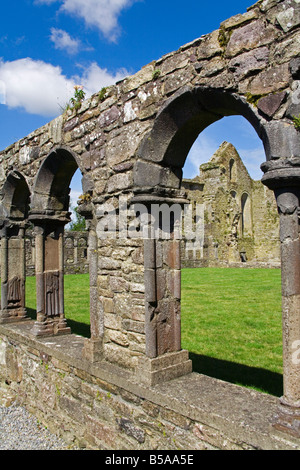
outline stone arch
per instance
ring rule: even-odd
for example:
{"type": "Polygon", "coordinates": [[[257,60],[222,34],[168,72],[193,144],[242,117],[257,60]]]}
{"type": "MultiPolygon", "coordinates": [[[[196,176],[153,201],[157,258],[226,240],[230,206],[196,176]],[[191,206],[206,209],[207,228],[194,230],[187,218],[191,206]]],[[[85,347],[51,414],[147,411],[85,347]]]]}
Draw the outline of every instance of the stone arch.
{"type": "Polygon", "coordinates": [[[166,102],[159,112],[155,120],[151,131],[144,139],[138,151],[139,160],[136,165],[135,174],[135,185],[144,186],[145,181],[142,175],[151,171],[153,186],[159,185],[166,187],[180,188],[183,167],[188,154],[194,142],[198,136],[205,128],[226,116],[235,115],[241,115],[250,122],[263,142],[267,161],[273,157],[273,151],[280,146],[278,142],[282,137],[282,133],[271,133],[272,127],[268,127],[265,119],[261,117],[256,109],[248,103],[245,97],[222,90],[203,87],[184,87],[166,102]],[[276,142],[270,141],[277,138],[276,142]]]}
{"type": "Polygon", "coordinates": [[[4,184],[0,194],[1,202],[1,217],[6,218],[17,220],[23,220],[27,219],[28,215],[30,199],[30,191],[27,182],[25,178],[20,172],[15,170],[10,172],[4,184]]]}
{"type": "MultiPolygon", "coordinates": [[[[34,184],[31,208],[28,219],[34,224],[35,230],[36,260],[37,304],[37,320],[33,328],[33,333],[37,336],[44,336],[70,333],[70,329],[67,325],[64,309],[64,226],[70,222],[69,202],[70,184],[73,176],[77,169],[81,171],[79,158],[70,150],[64,147],[60,147],[52,150],[44,160],[39,170],[34,184]]],[[[90,221],[93,217],[93,206],[90,201],[92,193],[92,186],[87,183],[88,179],[86,175],[83,175],[83,192],[88,186],[88,196],[84,200],[84,216],[90,221]]]]}
{"type": "MultiPolygon", "coordinates": [[[[205,128],[226,116],[241,115],[249,121],[262,141],[267,161],[278,158],[282,153],[282,145],[289,132],[294,133],[292,126],[278,122],[274,124],[260,115],[256,107],[248,103],[244,96],[221,89],[214,89],[207,87],[196,87],[186,86],[169,98],[157,114],[151,130],[144,138],[137,152],[137,160],[134,170],[135,201],[143,202],[150,212],[152,203],[166,204],[170,207],[174,204],[188,204],[181,189],[182,170],[191,147],[198,136],[205,128]],[[278,132],[274,132],[275,126],[278,132]]],[[[146,315],[145,327],[146,337],[146,355],[153,360],[169,353],[179,357],[173,361],[188,371],[190,366],[186,360],[185,351],[181,351],[180,300],[180,244],[171,228],[170,239],[163,241],[149,237],[144,242],[145,256],[145,281],[146,315]],[[168,280],[169,285],[162,286],[161,279],[165,276],[168,280]],[[160,259],[167,260],[162,270],[160,259]]],[[[237,214],[236,229],[239,221],[237,214]]]]}
{"type": "Polygon", "coordinates": [[[30,191],[25,177],[18,171],[10,171],[0,193],[1,201],[0,209],[1,265],[1,300],[0,323],[4,323],[22,321],[27,318],[27,314],[25,304],[25,289],[26,271],[25,248],[25,232],[28,214],[30,198],[30,191]]]}
{"type": "Polygon", "coordinates": [[[79,162],[77,157],[71,150],[61,147],[50,152],[43,162],[37,174],[34,185],[31,212],[42,211],[61,211],[68,212],[69,204],[69,188],[71,180],[75,172],[79,167],[79,162]]]}

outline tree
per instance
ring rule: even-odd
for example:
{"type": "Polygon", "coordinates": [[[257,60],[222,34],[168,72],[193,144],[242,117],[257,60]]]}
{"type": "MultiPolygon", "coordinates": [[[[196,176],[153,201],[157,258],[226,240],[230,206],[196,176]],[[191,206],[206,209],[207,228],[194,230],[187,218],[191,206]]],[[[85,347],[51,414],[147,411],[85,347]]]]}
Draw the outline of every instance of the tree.
{"type": "Polygon", "coordinates": [[[86,226],[85,219],[82,215],[80,215],[78,211],[78,207],[74,207],[73,209],[72,207],[72,220],[69,226],[69,230],[72,231],[84,231],[86,230],[86,226]],[[73,218],[74,216],[74,220],[73,218]]]}

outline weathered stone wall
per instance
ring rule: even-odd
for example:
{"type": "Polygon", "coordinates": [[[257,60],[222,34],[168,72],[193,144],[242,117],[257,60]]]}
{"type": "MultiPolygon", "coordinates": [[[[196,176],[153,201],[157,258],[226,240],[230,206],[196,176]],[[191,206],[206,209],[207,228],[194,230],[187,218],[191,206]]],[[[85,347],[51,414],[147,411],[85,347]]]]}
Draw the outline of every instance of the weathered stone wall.
{"type": "MultiPolygon", "coordinates": [[[[201,444],[210,440],[209,434],[201,426],[206,424],[238,446],[274,446],[269,410],[279,407],[278,428],[299,440],[300,369],[294,360],[295,346],[299,340],[299,226],[298,221],[300,165],[300,136],[292,117],[300,113],[298,96],[300,75],[299,40],[299,4],[297,0],[260,0],[243,15],[238,15],[222,23],[220,28],[147,65],[140,71],[85,101],[78,111],[70,111],[0,152],[1,275],[2,288],[0,322],[2,341],[1,369],[2,387],[6,384],[40,415],[53,416],[62,423],[67,409],[68,428],[76,435],[79,422],[86,427],[80,438],[104,447],[114,447],[113,440],[107,441],[106,427],[118,439],[123,433],[139,435],[135,428],[143,429],[145,446],[159,445],[174,448],[170,432],[168,440],[150,440],[156,433],[149,423],[154,415],[148,402],[140,415],[143,399],[157,407],[162,418],[165,408],[185,417],[179,435],[184,436],[186,416],[190,421],[191,447],[196,446],[195,434],[201,439],[201,444]],[[100,231],[107,214],[117,214],[122,195],[130,203],[141,203],[149,210],[153,204],[183,205],[188,201],[181,186],[183,165],[190,149],[200,132],[218,119],[236,113],[247,118],[262,139],[266,153],[263,182],[275,192],[280,213],[283,292],[284,366],[284,396],[280,402],[256,394],[249,413],[247,406],[241,408],[246,392],[237,396],[236,388],[231,389],[227,400],[235,409],[225,406],[224,411],[227,416],[219,421],[220,405],[224,405],[223,385],[204,391],[207,380],[191,373],[191,362],[180,344],[180,259],[179,241],[174,239],[176,220],[170,231],[170,240],[124,235],[119,219],[114,230],[100,231]],[[83,175],[83,195],[80,213],[86,218],[89,236],[90,306],[91,338],[74,345],[63,311],[63,228],[69,221],[69,183],[78,167],[83,175]],[[24,322],[24,233],[28,221],[34,225],[36,247],[37,319],[34,325],[24,322]],[[94,392],[102,394],[108,384],[118,385],[114,407],[120,405],[118,420],[109,421],[109,410],[95,405],[94,392]],[[39,381],[40,352],[51,358],[45,373],[51,369],[52,380],[39,381]],[[244,424],[247,420],[264,429],[258,443],[244,424]],[[59,347],[64,355],[56,355],[55,348],[56,341],[64,341],[59,347]],[[232,417],[237,417],[236,428],[226,426],[232,417]],[[78,380],[83,374],[91,389],[78,380]],[[66,382],[55,382],[65,372],[66,382]],[[135,420],[129,419],[129,410],[134,410],[135,420]],[[190,394],[185,395],[185,387],[188,381],[190,394]],[[59,395],[59,384],[64,387],[63,395],[59,395]],[[121,389],[133,394],[121,396],[121,389]],[[207,401],[200,404],[201,392],[207,401]],[[266,402],[266,412],[262,414],[262,404],[266,402]],[[99,385],[99,376],[106,385],[99,385]],[[239,439],[237,429],[244,433],[239,439]],[[71,417],[75,408],[77,417],[71,417]]],[[[212,437],[214,447],[222,447],[223,443],[212,437]]],[[[125,440],[124,448],[132,448],[132,440],[125,440]]],[[[290,437],[282,445],[289,447],[290,437]]]]}
{"type": "Polygon", "coordinates": [[[203,205],[204,217],[198,224],[204,223],[202,247],[196,246],[193,250],[193,243],[182,243],[182,261],[184,266],[192,267],[211,266],[225,266],[280,267],[279,217],[274,193],[267,188],[259,181],[252,180],[237,151],[231,144],[224,142],[212,157],[209,162],[200,166],[200,174],[191,180],[183,179],[182,186],[186,189],[188,198],[194,206],[198,204],[203,205]]]}
{"type": "Polygon", "coordinates": [[[43,425],[70,444],[89,449],[112,450],[171,450],[175,451],[200,450],[288,450],[299,449],[299,442],[271,428],[277,409],[277,398],[195,373],[151,387],[136,380],[134,374],[111,364],[92,364],[82,358],[83,339],[77,336],[49,338],[38,341],[28,334],[30,325],[0,326],[0,394],[2,402],[9,406],[13,401],[26,407],[43,425]]]}

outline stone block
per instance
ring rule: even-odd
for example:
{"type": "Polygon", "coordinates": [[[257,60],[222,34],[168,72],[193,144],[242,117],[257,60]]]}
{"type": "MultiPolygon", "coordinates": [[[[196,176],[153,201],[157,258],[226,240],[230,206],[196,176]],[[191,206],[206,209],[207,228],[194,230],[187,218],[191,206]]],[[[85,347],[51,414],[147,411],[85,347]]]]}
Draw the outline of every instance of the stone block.
{"type": "Polygon", "coordinates": [[[128,436],[132,437],[141,444],[145,441],[145,431],[135,425],[132,420],[130,420],[126,418],[119,418],[121,419],[117,419],[117,420],[120,430],[125,432],[128,436]]]}
{"type": "Polygon", "coordinates": [[[138,186],[145,187],[149,186],[149,178],[154,185],[159,185],[161,178],[161,174],[163,170],[161,166],[152,164],[148,162],[140,161],[136,161],[134,168],[134,184],[138,186]]]}
{"type": "Polygon", "coordinates": [[[238,27],[245,23],[249,23],[252,20],[257,19],[258,15],[257,11],[253,10],[249,10],[244,14],[239,14],[232,17],[228,19],[221,23],[221,28],[230,29],[238,27]]]}
{"type": "Polygon", "coordinates": [[[123,93],[129,93],[129,92],[138,88],[146,83],[150,82],[151,81],[153,77],[154,67],[154,63],[150,63],[144,67],[137,73],[131,77],[124,80],[123,84],[123,93]]]}
{"type": "Polygon", "coordinates": [[[99,123],[100,128],[108,127],[114,123],[120,118],[121,114],[118,108],[114,105],[109,109],[101,114],[98,121],[99,123]]]}
{"type": "Polygon", "coordinates": [[[172,353],[168,353],[154,359],[150,359],[145,357],[139,358],[138,365],[135,371],[136,378],[143,383],[151,386],[188,374],[192,372],[192,361],[190,361],[188,351],[183,350],[181,351],[172,353]]]}
{"type": "Polygon", "coordinates": [[[122,329],[122,319],[117,315],[113,313],[105,313],[104,318],[104,327],[106,328],[113,329],[121,331],[122,329]]]}
{"type": "Polygon", "coordinates": [[[249,89],[249,93],[255,96],[264,95],[275,92],[289,86],[290,74],[288,65],[287,63],[278,66],[272,67],[262,72],[253,79],[250,84],[249,89]]]}
{"type": "Polygon", "coordinates": [[[269,49],[266,47],[256,48],[252,51],[241,54],[234,58],[229,62],[229,70],[232,71],[237,79],[242,79],[253,73],[261,70],[265,68],[268,63],[269,55],[269,49]]]}
{"type": "Polygon", "coordinates": [[[181,266],[180,245],[180,241],[176,240],[177,241],[170,241],[165,245],[164,250],[164,261],[169,268],[174,269],[179,269],[180,271],[181,266]]]}
{"type": "Polygon", "coordinates": [[[291,74],[294,79],[296,80],[300,80],[300,57],[299,57],[292,59],[289,65],[291,74]]]}
{"type": "Polygon", "coordinates": [[[125,189],[129,189],[132,185],[132,177],[131,172],[125,172],[127,173],[118,174],[111,176],[108,181],[107,189],[109,193],[122,191],[125,189]]]}
{"type": "Polygon", "coordinates": [[[124,329],[127,331],[133,332],[141,334],[144,334],[145,330],[145,326],[143,322],[130,320],[128,319],[124,319],[122,322],[122,329],[124,329]]]}
{"type": "Polygon", "coordinates": [[[206,59],[222,54],[223,50],[219,42],[219,31],[217,30],[210,34],[205,37],[201,43],[198,49],[198,58],[199,60],[206,59]]]}
{"type": "Polygon", "coordinates": [[[285,33],[286,33],[290,30],[296,26],[300,25],[300,12],[299,5],[296,5],[300,2],[298,0],[294,0],[291,7],[290,8],[286,8],[279,13],[278,14],[276,18],[277,21],[285,33]]]}
{"type": "Polygon", "coordinates": [[[262,20],[257,20],[233,31],[226,49],[226,57],[233,57],[239,54],[268,44],[272,42],[276,39],[278,33],[275,28],[271,25],[266,25],[262,20]]]}
{"type": "Polygon", "coordinates": [[[286,92],[279,92],[281,93],[277,93],[269,95],[260,99],[257,104],[258,109],[264,114],[269,117],[272,117],[280,107],[281,105],[284,101],[286,97],[286,92]]]}
{"type": "Polygon", "coordinates": [[[86,434],[92,436],[98,440],[106,445],[108,449],[114,449],[117,438],[118,438],[117,431],[114,427],[110,426],[91,416],[87,416],[86,421],[86,434]]]}

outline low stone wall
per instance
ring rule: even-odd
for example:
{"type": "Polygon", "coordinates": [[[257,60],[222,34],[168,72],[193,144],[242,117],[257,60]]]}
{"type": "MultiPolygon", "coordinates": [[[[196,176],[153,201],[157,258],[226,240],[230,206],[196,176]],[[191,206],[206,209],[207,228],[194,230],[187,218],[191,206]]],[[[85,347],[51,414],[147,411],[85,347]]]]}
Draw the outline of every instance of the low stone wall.
{"type": "Polygon", "coordinates": [[[92,364],[82,357],[84,338],[73,335],[37,339],[30,335],[32,321],[6,326],[0,324],[0,401],[8,405],[14,401],[25,407],[53,432],[72,444],[88,449],[115,450],[209,450],[288,449],[300,449],[299,441],[282,434],[272,426],[278,407],[279,399],[195,373],[191,373],[185,376],[150,387],[139,382],[135,374],[106,362],[92,364]]]}

